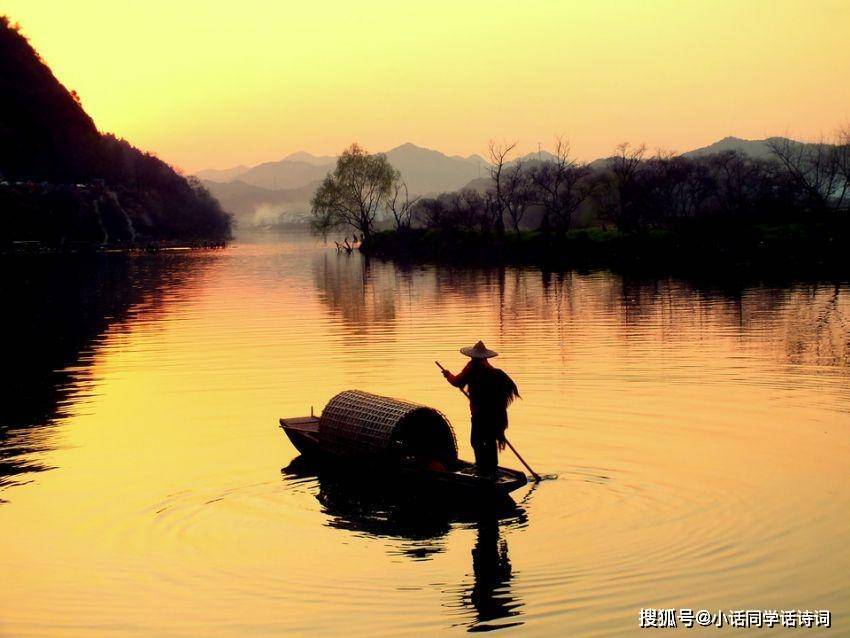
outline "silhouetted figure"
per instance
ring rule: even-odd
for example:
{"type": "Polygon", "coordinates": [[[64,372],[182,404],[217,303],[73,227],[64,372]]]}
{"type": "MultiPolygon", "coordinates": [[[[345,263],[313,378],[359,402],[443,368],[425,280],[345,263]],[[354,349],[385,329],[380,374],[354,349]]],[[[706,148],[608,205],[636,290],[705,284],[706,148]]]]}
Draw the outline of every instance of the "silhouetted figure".
{"type": "MultiPolygon", "coordinates": [[[[476,624],[469,630],[478,631],[497,628],[496,626],[482,627],[480,623],[488,623],[492,621],[519,615],[517,608],[521,603],[511,595],[510,586],[512,578],[512,570],[506,541],[500,537],[498,518],[484,514],[477,523],[477,539],[472,551],[472,562],[474,582],[468,598],[476,613],[476,624]]],[[[502,628],[521,624],[520,621],[497,626],[502,628]]]]}
{"type": "Polygon", "coordinates": [[[507,409],[514,398],[519,397],[517,386],[507,374],[491,365],[487,359],[498,356],[497,352],[488,349],[480,340],[475,346],[461,348],[460,353],[470,357],[470,361],[457,376],[444,369],[443,375],[453,385],[460,388],[467,388],[470,401],[471,419],[471,444],[474,450],[476,465],[481,474],[492,474],[496,469],[498,462],[498,450],[503,449],[505,444],[505,431],[508,425],[507,409]]]}

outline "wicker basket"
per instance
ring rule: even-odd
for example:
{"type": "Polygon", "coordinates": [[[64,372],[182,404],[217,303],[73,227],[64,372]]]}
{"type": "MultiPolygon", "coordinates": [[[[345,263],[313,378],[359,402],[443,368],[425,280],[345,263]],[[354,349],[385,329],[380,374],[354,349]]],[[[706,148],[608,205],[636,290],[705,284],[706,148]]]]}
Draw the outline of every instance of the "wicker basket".
{"type": "Polygon", "coordinates": [[[323,449],[332,454],[345,457],[376,457],[398,455],[412,455],[447,461],[457,460],[457,445],[453,430],[449,422],[439,411],[425,406],[355,390],[340,392],[328,402],[322,413],[319,426],[319,438],[323,449]]]}

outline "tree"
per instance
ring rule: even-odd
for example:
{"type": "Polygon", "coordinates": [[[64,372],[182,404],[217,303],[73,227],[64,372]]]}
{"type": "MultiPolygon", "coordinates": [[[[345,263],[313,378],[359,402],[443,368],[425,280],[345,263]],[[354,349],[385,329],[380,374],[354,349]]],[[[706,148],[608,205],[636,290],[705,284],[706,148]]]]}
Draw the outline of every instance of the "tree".
{"type": "Polygon", "coordinates": [[[505,180],[505,166],[508,156],[516,146],[516,142],[499,144],[491,140],[489,144],[489,153],[491,165],[490,170],[491,179],[493,183],[493,197],[490,208],[493,219],[493,225],[497,233],[504,234],[504,214],[506,207],[505,180]]]}
{"type": "Polygon", "coordinates": [[[396,230],[405,230],[410,228],[412,219],[412,213],[420,197],[410,198],[408,188],[405,182],[400,179],[400,175],[397,171],[386,203],[387,208],[393,216],[395,224],[396,230]]]}
{"type": "Polygon", "coordinates": [[[543,215],[540,222],[540,229],[545,232],[553,226],[563,232],[570,228],[573,215],[591,193],[592,182],[588,178],[591,171],[586,165],[582,165],[570,158],[570,143],[558,135],[555,146],[555,159],[543,162],[531,169],[531,179],[535,187],[538,203],[543,207],[543,215]]]}
{"type": "Polygon", "coordinates": [[[371,155],[355,143],[340,154],[334,171],[327,175],[311,201],[313,218],[311,224],[314,230],[324,236],[332,230],[351,227],[365,238],[373,234],[376,217],[386,203],[399,176],[383,154],[371,155]]]}
{"type": "Polygon", "coordinates": [[[784,138],[773,138],[768,141],[768,146],[798,188],[802,205],[815,212],[823,212],[840,209],[843,205],[847,190],[847,181],[842,175],[841,165],[842,153],[842,146],[829,144],[823,141],[813,144],[805,144],[784,138]]]}
{"type": "Polygon", "coordinates": [[[617,154],[608,160],[608,170],[598,178],[597,199],[603,219],[613,221],[620,230],[633,230],[640,224],[639,213],[637,179],[646,150],[645,144],[633,149],[627,141],[617,146],[617,154]]]}
{"type": "Polygon", "coordinates": [[[528,209],[534,202],[534,193],[533,184],[522,160],[517,159],[503,171],[503,182],[502,189],[504,209],[510,219],[515,232],[519,232],[521,223],[528,209]]]}

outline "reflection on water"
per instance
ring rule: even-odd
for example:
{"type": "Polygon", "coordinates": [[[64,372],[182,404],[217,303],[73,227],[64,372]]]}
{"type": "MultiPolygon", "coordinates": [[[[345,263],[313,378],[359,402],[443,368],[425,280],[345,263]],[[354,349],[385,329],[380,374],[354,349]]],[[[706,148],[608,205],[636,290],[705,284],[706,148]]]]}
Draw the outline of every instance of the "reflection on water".
{"type": "Polygon", "coordinates": [[[39,461],[38,453],[47,450],[51,444],[51,424],[65,416],[67,406],[82,400],[93,391],[94,384],[90,377],[93,351],[104,332],[109,329],[118,330],[131,316],[144,316],[146,320],[155,321],[167,300],[176,299],[183,282],[196,275],[203,259],[171,254],[153,256],[100,255],[48,256],[0,255],[0,295],[7,310],[2,315],[0,327],[7,338],[7,368],[10,372],[0,406],[0,490],[11,482],[14,476],[47,468],[39,461]]]}
{"type": "Polygon", "coordinates": [[[456,595],[461,607],[468,609],[473,618],[467,624],[470,631],[484,631],[521,625],[518,619],[522,603],[511,591],[512,572],[507,543],[501,536],[500,525],[522,530],[528,523],[526,512],[508,496],[481,502],[471,502],[467,499],[451,499],[445,494],[439,497],[410,485],[400,486],[380,475],[355,476],[316,465],[300,455],[281,471],[285,477],[297,479],[314,478],[318,485],[317,499],[322,505],[330,527],[376,537],[394,537],[406,541],[400,552],[391,551],[413,560],[429,560],[445,549],[441,539],[449,533],[452,525],[461,524],[476,531],[476,540],[472,552],[472,581],[447,590],[456,595]]]}
{"type": "Polygon", "coordinates": [[[472,551],[473,581],[468,594],[462,598],[463,602],[475,608],[477,623],[472,625],[472,631],[487,631],[498,628],[522,625],[518,620],[508,623],[493,623],[499,619],[517,617],[520,613],[521,602],[511,594],[510,586],[512,575],[507,543],[500,535],[498,523],[495,519],[484,517],[477,522],[477,534],[475,546],[472,551]]]}
{"type": "MultiPolygon", "coordinates": [[[[850,611],[845,593],[850,585],[850,385],[850,292],[846,284],[797,282],[781,286],[636,279],[605,272],[549,273],[531,269],[462,269],[432,266],[401,267],[332,252],[305,237],[276,243],[244,242],[215,253],[95,256],[71,261],[40,257],[7,259],[0,275],[13,377],[0,404],[0,634],[19,636],[218,636],[279,635],[416,636],[493,630],[530,636],[622,636],[636,634],[640,607],[832,609],[838,636],[850,611]],[[277,417],[307,414],[342,389],[355,388],[432,405],[444,411],[457,430],[461,456],[468,458],[468,406],[432,365],[435,358],[453,370],[464,363],[456,349],[480,339],[502,353],[498,363],[518,381],[524,399],[511,406],[510,438],[535,469],[560,478],[514,493],[518,504],[505,510],[453,508],[394,493],[394,486],[313,472],[292,461],[296,454],[277,426],[277,417]]],[[[519,467],[509,454],[501,462],[519,467]]]]}

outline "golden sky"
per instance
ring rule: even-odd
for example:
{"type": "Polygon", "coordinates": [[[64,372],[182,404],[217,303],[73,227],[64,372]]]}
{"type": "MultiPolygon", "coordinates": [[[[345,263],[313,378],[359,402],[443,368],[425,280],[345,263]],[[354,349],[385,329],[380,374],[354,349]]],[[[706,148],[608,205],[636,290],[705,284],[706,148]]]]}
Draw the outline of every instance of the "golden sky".
{"type": "Polygon", "coordinates": [[[301,1],[95,0],[2,0],[0,11],[16,21],[62,82],[79,93],[85,107],[103,131],[111,131],[189,171],[272,160],[302,149],[318,154],[334,154],[354,140],[377,152],[408,141],[452,154],[484,153],[489,138],[517,140],[525,151],[550,142],[554,133],[565,133],[578,156],[589,159],[608,154],[620,141],[646,142],[649,147],[683,151],[732,135],[754,139],[776,134],[815,139],[850,121],[850,48],[847,44],[850,2],[837,0],[639,1],[458,1],[399,2],[334,0],[301,1]]]}

